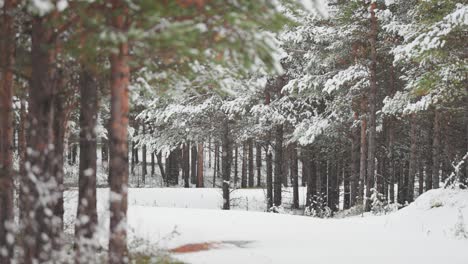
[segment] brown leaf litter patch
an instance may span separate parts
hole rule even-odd
[[[186,244],[169,250],[169,252],[179,254],[188,253],[192,253],[214,249],[217,249],[227,245],[230,245],[235,246],[241,248],[245,248],[247,244],[251,243],[251,241],[216,241],[214,242],[206,242],[200,243]]]

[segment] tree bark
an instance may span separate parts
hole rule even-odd
[[[198,161],[197,168],[197,187],[200,188],[204,187],[204,150],[203,143],[199,143],[198,146],[198,150],[197,163]]]
[[[165,185],[167,185],[167,179],[164,167],[162,161],[162,155],[161,151],[159,151],[156,156],[159,169],[160,169],[161,176]]]
[[[293,209],[299,209],[299,189],[298,168],[298,162],[296,145],[292,143],[291,147],[290,166],[291,176],[293,187]]]
[[[261,147],[260,143],[257,143],[256,146],[256,160],[257,178],[257,187],[261,187],[261,176],[262,158],[262,154]]]
[[[367,128],[367,121],[366,117],[362,112],[361,120],[360,143],[360,164],[359,185],[358,200],[359,204],[363,205],[364,207],[364,191],[366,176],[366,166],[367,154],[366,156],[367,150],[367,134],[366,136]],[[366,108],[366,101],[364,98],[361,102],[361,108],[364,112]]]
[[[75,229],[75,257],[76,263],[86,263],[96,261],[97,244],[90,242],[96,240],[95,235],[97,224],[96,193],[96,173],[97,169],[96,165],[97,157],[96,153],[97,147],[95,128],[97,124],[98,102],[98,87],[96,79],[91,72],[83,68],[81,73],[80,88],[80,97],[81,101],[80,114],[80,149],[79,172],[79,188],[77,214]]]
[[[267,192],[267,210],[271,210],[270,209],[273,205],[273,169],[272,165],[273,161],[271,150],[270,152],[269,148],[267,144],[266,156],[267,176],[266,174]]]
[[[408,183],[407,187],[408,189],[407,196],[408,202],[413,202],[414,198],[414,184],[417,171],[417,123],[415,114],[410,115],[410,149],[409,168]]]
[[[28,170],[22,182],[23,199],[25,211],[23,221],[24,232],[23,237],[25,242],[24,263],[28,264],[37,262],[58,261],[58,252],[62,251],[56,247],[61,236],[61,231],[57,225],[61,220],[53,213],[59,201],[60,193],[58,182],[54,173],[55,151],[54,145],[55,141],[54,136],[54,108],[57,90],[57,72],[55,68],[55,39],[52,39],[53,31],[48,24],[49,15],[40,17],[36,16],[32,17],[31,59],[32,67],[29,97],[29,130],[27,159],[29,163]],[[47,203],[41,202],[40,197],[49,197]]]
[[[254,187],[254,157],[253,150],[254,146],[252,138],[251,138],[247,140],[248,148],[248,185],[250,188]]]
[[[195,143],[193,141],[191,149],[191,182],[192,184],[196,184],[197,180],[197,147]]]
[[[359,129],[356,125],[351,128],[351,162],[350,167],[351,165],[350,171],[351,175],[350,176],[350,195],[349,193],[350,201],[350,207],[355,206],[358,198],[359,180]],[[354,114],[354,121],[358,121],[359,117],[357,111]]]
[[[242,150],[243,150],[242,156],[242,160],[241,177],[241,188],[247,188],[247,154],[248,156],[247,145],[245,141],[243,144]]]
[[[129,102],[128,91],[130,79],[130,69],[128,64],[129,50],[128,43],[124,42],[118,44],[117,52],[110,56],[111,76],[111,98],[110,145],[110,166],[109,170],[110,176],[110,225],[109,248],[109,263],[113,264],[128,263],[127,232],[126,220],[127,216],[128,182],[128,146],[127,139],[128,133],[127,128],[128,124]],[[119,0],[112,0],[112,11],[121,11],[111,17],[111,24],[116,30],[123,31],[127,30],[128,11],[125,3]]]
[[[237,188],[238,178],[238,148],[236,144],[235,148],[234,163],[234,188]]]
[[[142,147],[142,183],[144,187],[146,183],[147,167],[147,148],[145,144]],[[145,122],[143,122],[142,127],[142,132],[144,136],[146,133],[146,126]]]
[[[183,156],[182,160],[183,164],[183,170],[184,186],[185,188],[189,188],[190,186],[190,147],[188,143],[185,143],[183,147]]]
[[[440,171],[440,139],[441,135],[440,128],[440,118],[441,114],[439,110],[435,110],[433,135],[432,154],[432,166],[433,164],[432,173],[432,188],[435,189],[439,188],[440,176],[439,177]]]
[[[282,188],[283,166],[283,125],[276,125],[275,132],[275,144],[274,146],[275,156],[274,181],[273,183],[274,187],[274,206],[280,206],[282,202]]]
[[[3,8],[3,14],[1,22],[0,43],[0,65],[1,69],[0,76],[2,77],[0,81],[0,242],[1,248],[5,251],[0,253],[0,263],[10,264],[14,256],[15,235],[14,230],[8,226],[14,226],[14,187],[13,164],[13,149],[12,145],[13,139],[13,107],[12,103],[13,97],[13,73],[15,45],[15,31],[13,14],[13,10],[16,6],[16,1],[12,0],[5,0]]]
[[[371,194],[370,190],[373,188],[375,179],[375,164],[376,142],[376,117],[377,83],[377,52],[376,48],[377,38],[377,18],[375,14],[376,2],[372,2],[370,7],[370,11],[371,29],[369,40],[370,44],[371,60],[369,70],[370,74],[370,78],[369,107],[369,120],[368,151],[366,189],[365,211],[370,211],[371,205],[370,198]]]
[[[222,152],[222,171],[223,183],[222,187],[223,193],[223,210],[230,210],[230,177],[231,171],[232,153],[230,136],[229,129],[229,122],[226,116],[225,119],[223,129]]]

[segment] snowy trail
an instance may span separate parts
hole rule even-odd
[[[400,211],[384,216],[355,217],[340,219],[322,219],[284,214],[277,214],[236,210],[228,211],[217,210],[221,198],[218,192],[212,189],[166,189],[130,189],[128,219],[130,245],[140,244],[139,250],[147,251],[148,247],[168,250],[189,244],[228,241],[218,248],[192,253],[174,254],[174,257],[187,263],[205,263],[209,264],[228,263],[304,263],[331,264],[354,263],[365,264],[369,263],[408,264],[422,263],[427,264],[468,264],[468,239],[456,239],[454,230],[460,221],[464,227],[468,227],[468,191],[432,190],[419,197],[415,202]],[[108,189],[99,189],[98,194],[98,208],[101,230],[100,240],[103,247],[107,246],[108,214]],[[70,191],[65,194],[67,206],[65,217],[71,233],[76,209],[76,191]],[[249,197],[249,209],[260,209],[264,204],[262,190],[243,190],[236,195]]]
[[[251,212],[166,208],[151,208],[136,206],[129,210],[129,215],[142,217],[129,217],[129,223],[133,230],[135,236],[150,241],[159,242],[160,246],[171,248],[189,243],[225,241],[253,241],[242,248],[230,245],[217,249],[192,253],[175,254],[176,258],[188,263],[334,263],[427,263],[425,264],[437,263],[468,264],[468,241],[426,236],[419,231],[409,232],[386,226],[387,217],[367,217],[362,219],[323,220],[306,217]],[[168,241],[160,241],[161,235],[170,233],[175,227],[179,235]]]

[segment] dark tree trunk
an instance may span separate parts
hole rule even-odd
[[[198,146],[198,150],[197,163],[198,161],[197,168],[197,187],[200,188],[204,187],[204,150],[203,143],[199,143]]]
[[[155,155],[154,151],[152,152],[151,153],[151,176],[154,177],[155,173]],[[189,157],[187,157],[187,158],[189,162]]]
[[[219,179],[220,175],[220,162],[221,158],[219,154],[220,154],[220,148],[219,144],[216,144],[215,151],[216,151],[217,157],[215,161],[216,161],[216,175]]]
[[[54,212],[59,201],[60,191],[54,171],[55,151],[53,147],[55,142],[54,135],[54,121],[55,115],[54,110],[57,88],[57,73],[54,65],[56,56],[54,47],[56,40],[52,38],[53,30],[47,25],[49,16],[39,17],[35,15],[32,19],[32,44],[31,55],[32,67],[29,97],[29,134],[27,159],[33,170],[27,170],[28,177],[24,177],[22,183],[25,207],[25,211],[23,220],[24,232],[23,237],[25,242],[24,263],[56,261],[50,258],[57,249],[56,245],[61,236],[61,232],[56,225],[61,220],[54,214],[49,214],[45,212]],[[48,203],[41,203],[39,197],[51,197]]]
[[[408,187],[407,196],[408,202],[413,202],[414,198],[414,184],[417,171],[417,122],[415,114],[412,114],[410,118],[410,150],[409,167],[409,171],[407,189]]]
[[[247,149],[247,145],[244,141],[243,145],[242,150],[243,148],[242,159],[241,178],[241,188],[247,188],[247,157],[248,153]]]
[[[360,143],[360,166],[359,183],[358,202],[359,204],[364,205],[364,192],[366,177],[366,166],[367,154],[366,156],[367,150],[367,137],[366,133],[367,129],[367,120],[363,112],[362,115],[361,120]],[[361,105],[361,109],[364,110],[366,106],[366,100],[362,98]]]
[[[78,149],[78,144],[79,143],[75,142],[75,137],[73,137],[72,141],[72,145],[71,149],[72,147],[71,156],[71,164],[75,165],[77,163]]]
[[[113,264],[124,263],[128,263],[127,234],[126,220],[127,216],[128,182],[129,175],[128,172],[128,133],[127,129],[128,123],[129,101],[128,95],[130,78],[130,71],[128,63],[129,51],[128,44],[124,42],[117,45],[117,52],[110,56],[111,74],[111,102],[110,149],[110,164],[109,168],[110,178],[110,190],[114,199],[110,199],[110,225],[109,248],[109,263]],[[127,26],[126,23],[128,18],[126,4],[119,0],[112,0],[112,11],[122,11],[111,17],[111,24],[116,30],[125,31]]]
[[[227,117],[224,122],[223,130],[222,147],[222,153],[223,151],[222,160],[222,174],[223,182],[222,186],[223,194],[223,210],[230,210],[230,179],[231,169],[232,155],[231,142],[229,130],[229,122]]]
[[[213,178],[212,187],[214,188],[216,185],[216,177],[218,173],[219,168],[217,167],[219,166],[218,162],[217,162],[219,158],[218,145],[216,142],[215,147],[215,153],[214,157],[215,161],[213,173]]]
[[[351,158],[350,167],[351,165],[350,171],[351,175],[350,176],[350,188],[349,192],[350,202],[350,207],[355,206],[358,198],[359,180],[359,129],[357,126],[353,126],[351,130],[352,135],[351,136]],[[357,111],[354,114],[354,120],[356,121],[359,119]]]
[[[97,146],[95,128],[97,124],[98,102],[98,90],[97,81],[90,71],[83,68],[81,73],[80,88],[80,96],[81,100],[80,105],[80,149],[79,172],[79,188],[77,214],[75,226],[75,243],[76,263],[86,263],[95,261],[95,257],[97,248],[97,244],[89,243],[89,241],[94,241],[97,224],[96,193],[96,176]]]
[[[299,209],[299,189],[298,168],[298,162],[296,145],[292,143],[291,147],[290,164],[291,177],[293,186],[293,209]]]
[[[345,210],[350,208],[351,202],[350,192],[351,186],[349,171],[349,167],[347,166],[346,159],[343,159],[341,163],[340,164],[341,168],[339,172],[341,175],[343,179],[343,187],[344,192],[343,197],[344,195],[343,202],[343,209]]]
[[[147,149],[146,145],[143,145],[142,148],[142,183],[144,187],[146,183],[147,167]],[[144,136],[146,133],[146,125],[143,121],[142,128],[142,132]]]
[[[370,190],[373,188],[375,179],[375,164],[376,142],[376,117],[377,83],[377,50],[376,46],[377,38],[377,18],[375,14],[376,2],[372,2],[370,7],[371,25],[371,30],[369,38],[370,45],[371,59],[369,70],[370,74],[370,78],[369,107],[368,116],[369,114],[369,126],[368,143],[367,169],[366,190],[365,211],[370,211],[371,205],[370,198],[371,194]]]
[[[432,166],[433,164],[432,173],[432,188],[435,189],[439,188],[440,176],[439,177],[440,169],[440,136],[441,138],[440,124],[441,120],[440,119],[441,114],[439,110],[435,110],[433,135],[432,154]]]
[[[191,182],[192,184],[196,184],[197,180],[197,147],[195,143],[192,143],[191,152]]]
[[[167,185],[168,184],[166,174],[166,172],[163,165],[162,160],[162,153],[163,152],[159,151],[156,156],[159,169],[160,169],[161,176],[165,185]]]
[[[283,166],[283,125],[277,125],[275,129],[275,143],[274,147],[275,155],[274,183],[273,181],[274,189],[274,206],[280,206],[282,202],[282,188]]]
[[[310,159],[309,154],[307,150],[307,147],[302,147],[301,150],[300,156],[302,167],[302,179],[301,184],[303,187],[308,186],[308,181],[310,170]],[[310,191],[308,187],[307,189],[306,199],[306,203],[307,205],[307,201],[310,196]]]
[[[0,263],[10,264],[14,256],[14,249],[15,241],[8,238],[15,238],[14,229],[8,227],[14,225],[14,187],[13,164],[13,152],[12,143],[14,139],[13,134],[13,74],[15,43],[15,39],[13,10],[16,6],[16,1],[10,0],[6,0],[4,3],[0,29],[0,76],[3,76],[0,80],[0,176],[0,248],[5,252],[0,252]]]
[[[182,166],[183,170],[184,186],[185,188],[189,188],[190,186],[190,147],[188,143],[185,143],[183,147],[183,156],[182,160],[183,164]]]
[[[234,187],[237,188],[238,178],[238,148],[236,145],[235,149],[234,162]]]
[[[101,164],[104,169],[108,168],[109,158],[109,146],[107,138],[102,138],[101,141],[102,142],[101,149]]]
[[[267,194],[267,210],[269,210],[273,205],[273,169],[272,162],[273,164],[272,158],[272,154],[267,145],[266,156],[267,176],[266,174]]]
[[[260,143],[257,143],[256,146],[256,160],[257,178],[257,187],[261,187],[261,176],[262,158],[262,154],[261,147]]]
[[[247,141],[248,143],[248,185],[250,188],[254,187],[254,157],[253,150],[254,146],[253,141],[251,138]]]

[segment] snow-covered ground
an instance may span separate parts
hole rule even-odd
[[[130,243],[143,251],[154,248],[170,250],[188,244],[211,243],[213,249],[189,253],[176,253],[172,256],[187,263],[381,263],[420,263],[429,264],[433,263],[468,264],[468,241],[466,237],[468,224],[468,191],[440,190],[429,191],[417,199],[414,203],[399,211],[386,216],[376,216],[354,217],[342,219],[320,219],[300,216],[259,212],[212,210],[219,208],[222,200],[219,191],[215,189],[130,189],[128,218]],[[264,194],[262,189],[248,189],[233,192],[233,198],[249,197],[249,209],[256,211],[263,211]],[[98,209],[103,230],[108,226],[107,199],[108,193],[106,189],[100,189],[98,195]],[[76,191],[66,192],[67,206],[66,218],[71,222],[76,211]],[[102,244],[106,246],[106,235],[103,231]]]

